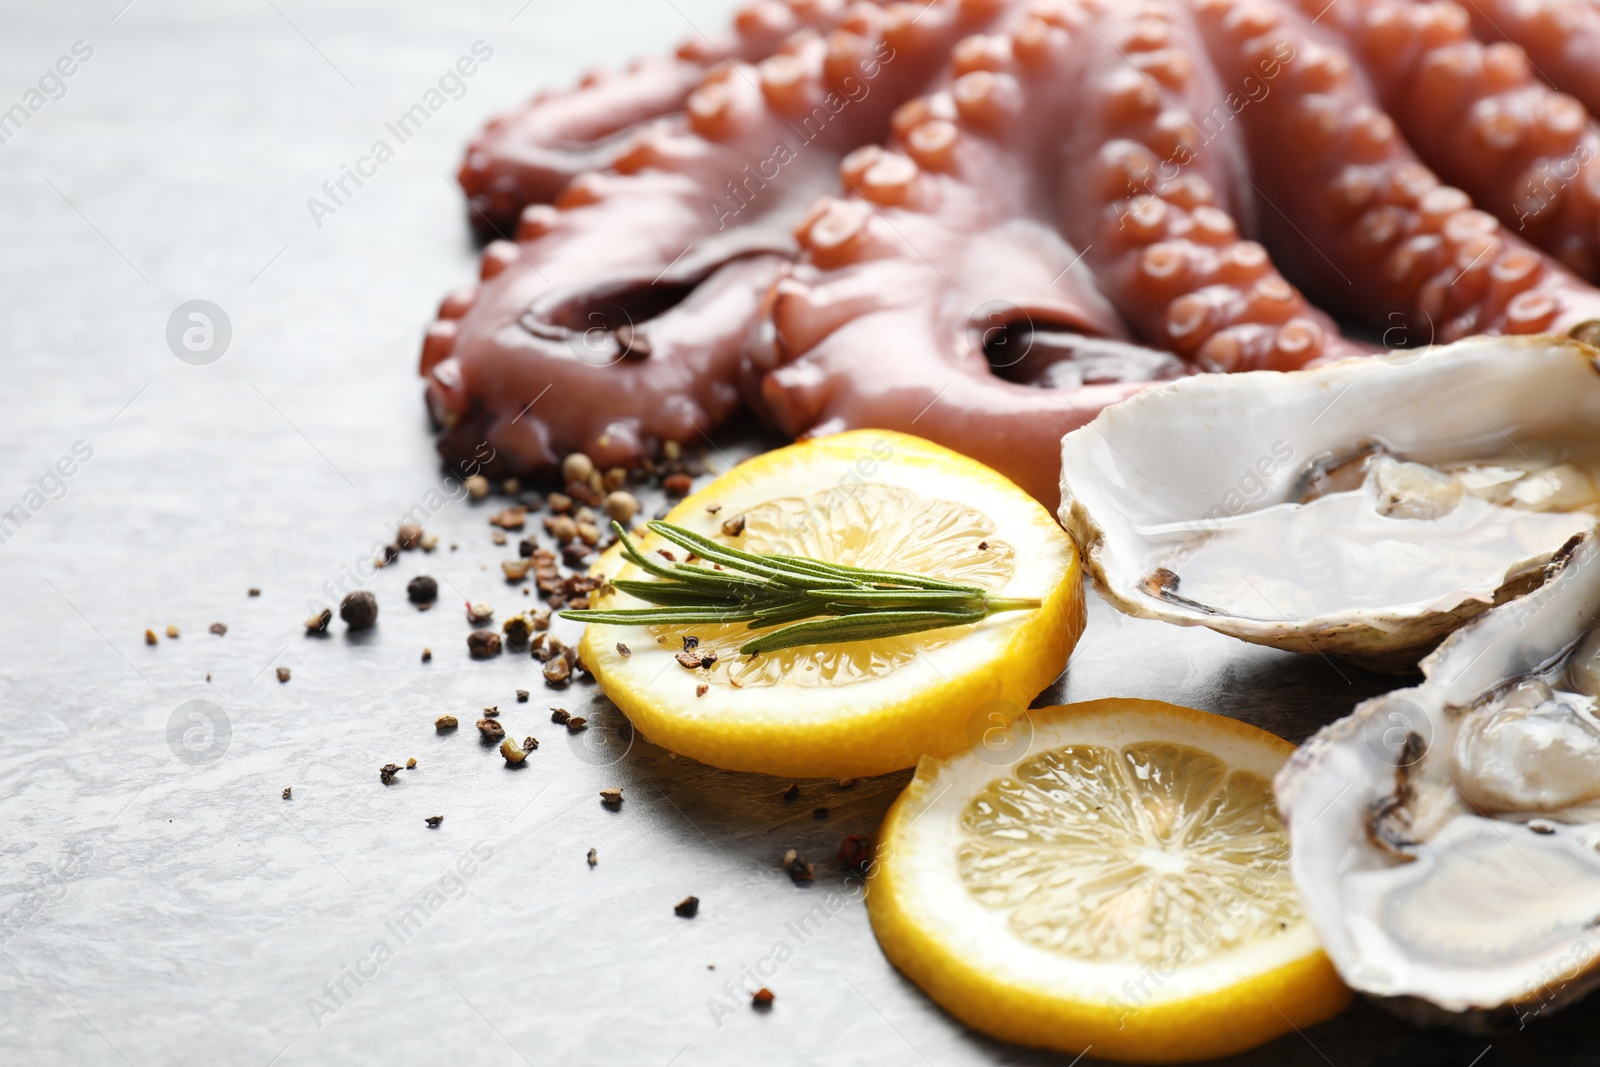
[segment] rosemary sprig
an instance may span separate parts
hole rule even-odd
[[[612,523],[624,556],[658,581],[615,579],[612,586],[654,606],[645,608],[567,610],[560,613],[563,618],[609,625],[746,625],[747,629],[763,631],[740,646],[740,653],[751,655],[804,645],[878,639],[973,623],[1000,612],[1039,608],[1039,599],[991,597],[985,589],[921,575],[854,567],[797,556],[752,552],[725,545],[675,524],[655,520],[647,529],[706,563],[662,561],[642,553],[619,524]]]

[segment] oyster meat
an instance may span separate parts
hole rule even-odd
[[[1533,588],[1561,546],[1594,527],[1600,506],[1600,380],[1595,349],[1564,336],[1480,339],[1287,374],[1268,372],[1190,377],[1138,395],[1064,438],[1061,520],[1078,541],[1096,588],[1124,613],[1205,627],[1283,649],[1348,655],[1380,669],[1410,666],[1451,631],[1491,606]]]
[[[1423,662],[1424,683],[1371,700],[1309,739],[1277,776],[1274,791],[1291,840],[1291,870],[1303,903],[1335,966],[1351,987],[1391,1001],[1408,1015],[1469,1025],[1514,1021],[1562,1006],[1600,984],[1600,672],[1600,539],[1583,536],[1548,565],[1553,576],[1535,592],[1497,607],[1454,634]]]

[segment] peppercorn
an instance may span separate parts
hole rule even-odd
[[[347,624],[350,630],[356,631],[368,629],[374,626],[377,618],[378,608],[375,596],[370,591],[360,590],[349,594],[341,602],[339,614],[341,619]]]
[[[468,635],[467,641],[471,657],[475,659],[488,659],[500,654],[501,650],[501,640],[499,635],[489,630],[479,629]]]
[[[437,600],[438,592],[438,584],[434,578],[424,575],[419,575],[410,580],[407,586],[407,594],[409,601],[415,604],[430,604]]]

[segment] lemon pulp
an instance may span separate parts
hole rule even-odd
[[[1070,745],[1026,759],[1010,776],[991,782],[970,801],[960,820],[966,840],[958,852],[959,872],[969,892],[984,905],[1006,911],[1011,930],[1031,944],[1081,959],[1192,963],[1279,933],[1304,918],[1287,868],[1289,844],[1266,779],[1248,771],[1231,771],[1219,758],[1189,745],[1149,741],[1116,749],[1098,745]]]

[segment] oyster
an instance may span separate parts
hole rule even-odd
[[[1600,983],[1600,726],[1595,714],[1600,687],[1600,540],[1589,533],[1549,564],[1553,577],[1532,594],[1495,608],[1450,637],[1422,663],[1425,682],[1366,702],[1310,739],[1278,774],[1274,788],[1291,842],[1291,870],[1303,903],[1332,961],[1351,987],[1392,1001],[1406,1015],[1473,1026],[1527,1017],[1568,1003]]]
[[[1564,336],[1476,339],[1381,359],[1353,360],[1302,372],[1195,376],[1139,394],[1063,438],[1061,520],[1083,549],[1086,568],[1102,594],[1123,612],[1185,625],[1202,625],[1250,641],[1298,651],[1345,655],[1378,669],[1409,667],[1450,632],[1489,607],[1533,588],[1552,556],[1573,537],[1592,528],[1600,509],[1600,385],[1595,349]]]

